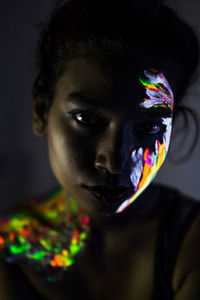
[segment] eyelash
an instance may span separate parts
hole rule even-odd
[[[163,124],[158,123],[154,122],[149,122],[141,124],[137,127],[137,133],[139,133],[140,135],[140,133],[148,135],[158,135],[162,132],[163,133],[165,129],[163,125]],[[149,130],[155,126],[157,126],[157,129],[153,130],[155,129]],[[149,127],[151,128],[148,128]]]
[[[73,118],[75,121],[83,126],[91,126],[98,125],[100,123],[100,119],[95,113],[88,111],[75,111],[68,113],[71,114]],[[81,116],[82,116],[82,118],[90,116],[90,117],[94,118],[92,123],[85,122],[78,120],[78,115]]]
[[[101,123],[101,119],[94,113],[90,111],[73,111],[69,113],[73,118],[76,122],[82,126],[88,127],[97,126]],[[158,135],[165,130],[164,125],[159,123],[153,122],[147,122],[137,126],[136,131],[139,134],[154,135]],[[80,116],[82,116],[82,118],[90,116],[90,117],[95,118],[92,120],[94,121],[90,123],[86,121],[87,122],[85,122],[78,120],[79,115]],[[149,130],[148,127],[154,128],[153,127],[153,126],[157,126],[158,128],[154,130]]]

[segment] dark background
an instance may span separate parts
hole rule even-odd
[[[35,136],[32,129],[31,108],[31,89],[36,74],[34,66],[34,55],[35,47],[38,35],[35,25],[41,22],[50,9],[51,5],[53,1],[45,0],[20,0],[16,1],[10,0],[4,1],[0,1],[0,37],[1,35],[0,51],[0,122],[0,209],[4,209],[16,203],[19,203],[27,200],[33,196],[45,191],[57,184],[49,163],[48,154],[47,143],[46,139]],[[167,159],[156,177],[156,181],[177,187],[185,193],[195,198],[200,200],[200,178],[199,174],[200,166],[200,137],[198,144],[190,159],[177,166],[167,158]],[[182,0],[172,1],[166,2],[171,6],[192,25],[200,40],[200,0]],[[200,79],[198,78],[189,88],[183,100],[185,104],[194,109],[199,115],[200,109]],[[171,154],[172,158],[177,159],[181,156],[182,150],[187,150],[191,140],[180,134],[178,137],[176,134],[172,141]],[[194,129],[191,126],[190,138]]]

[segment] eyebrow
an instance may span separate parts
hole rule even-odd
[[[98,106],[105,107],[108,100],[108,98],[103,97],[105,98],[95,97],[87,94],[84,92],[81,91],[77,92],[73,92],[68,95],[67,95],[66,99],[70,102],[75,104],[93,106],[93,107]],[[141,112],[145,114],[146,116],[151,117],[160,117],[161,115],[164,116],[171,116],[172,112],[169,108],[169,107],[162,105],[156,105],[149,108],[143,108],[139,110]]]
[[[71,93],[67,96],[67,100],[72,103],[79,104],[87,105],[92,106],[105,106],[105,104],[108,99],[103,99],[99,97],[97,97],[91,96],[82,92],[74,92],[72,93]]]
[[[156,107],[152,107],[147,109],[145,108],[144,108],[140,110],[142,114],[143,113],[145,116],[152,117],[171,117],[172,113],[171,109],[169,107],[157,106]]]

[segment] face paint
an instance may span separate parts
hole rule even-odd
[[[163,118],[163,124],[167,124],[167,128],[164,134],[163,139],[163,144],[156,140],[155,146],[155,150],[153,151],[148,148],[146,148],[144,152],[142,148],[138,150],[133,151],[132,156],[132,161],[134,165],[132,170],[131,179],[132,183],[135,188],[135,192],[133,196],[122,204],[117,211],[117,213],[121,212],[129,206],[146,188],[151,182],[153,180],[164,161],[168,150],[170,140],[171,130],[171,118]]]
[[[168,151],[169,147],[170,140],[172,127],[172,118],[162,118],[162,122],[165,126],[166,124],[166,131],[163,136],[163,141],[165,148],[166,152]]]
[[[67,270],[73,264],[76,257],[84,247],[89,237],[90,231],[89,218],[73,198],[61,187],[54,194],[49,194],[47,199],[43,202],[38,203],[38,199],[32,199],[24,208],[0,218],[0,255],[8,262],[13,263],[19,260],[33,263],[38,269]],[[153,138],[155,140],[154,147],[139,147],[139,149],[130,148],[132,167],[130,179],[134,188],[134,195],[120,204],[116,210],[117,214],[129,206],[144,190],[149,185],[164,161],[168,150],[171,132],[171,117],[161,117],[162,124],[167,127],[160,140]],[[149,72],[145,71],[146,81],[143,80],[147,93],[151,98],[145,99],[140,105],[141,109],[147,109],[151,107],[161,106],[172,110],[173,106],[173,95],[169,85],[163,75],[153,71]],[[47,279],[50,280],[49,274]]]
[[[155,106],[168,108],[172,111],[173,111],[173,107],[174,99],[172,90],[163,74],[158,72],[154,70],[149,71],[151,72],[144,70],[145,78],[139,78],[140,81],[144,86],[146,90],[146,93],[149,98],[148,99],[144,99],[145,101],[141,103],[140,102],[140,107],[148,109],[149,108],[155,107]]]
[[[140,82],[145,86],[146,92],[150,99],[144,99],[145,101],[140,104],[140,108],[145,109],[160,107],[163,107],[171,110],[171,117],[161,118],[162,124],[166,126],[166,129],[164,133],[162,138],[162,142],[156,139],[154,150],[147,148],[144,151],[142,147],[132,152],[131,158],[133,165],[132,172],[130,177],[133,185],[135,189],[134,195],[129,199],[128,199],[118,208],[117,213],[121,212],[125,209],[142,193],[151,182],[153,180],[164,161],[169,148],[170,139],[172,126],[172,118],[173,106],[174,100],[173,93],[166,79],[163,74],[153,70],[152,72],[144,71],[145,77],[147,78],[143,79],[139,78]]]
[[[6,215],[0,219],[0,255],[8,262],[13,263],[18,260],[24,260],[32,263],[39,268],[44,268],[49,267],[55,269],[67,270],[74,262],[74,260],[78,253],[83,249],[89,234],[90,229],[89,224],[89,218],[77,204],[72,197],[67,194],[61,187],[58,190],[48,195],[48,200],[43,203],[36,203],[35,199],[31,200],[25,209],[20,209],[20,211],[13,214]],[[67,200],[68,205],[65,204]]]

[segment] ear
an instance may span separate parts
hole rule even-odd
[[[38,96],[32,99],[32,113],[33,129],[34,133],[38,136],[46,136],[47,125],[48,117],[48,110],[47,99],[46,99],[42,96]]]

